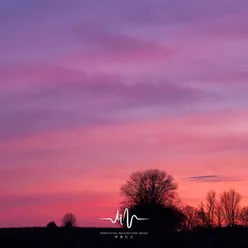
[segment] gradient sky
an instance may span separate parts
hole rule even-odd
[[[164,170],[173,175],[179,186],[179,194],[184,203],[195,205],[199,203],[209,189],[216,189],[217,193],[234,187],[243,197],[242,204],[248,204],[248,28],[248,0],[242,0],[83,0],[0,0],[0,7],[0,227],[45,225],[53,219],[59,224],[64,213],[73,212],[81,226],[105,226],[109,224],[97,218],[104,217],[114,217],[120,201],[119,188],[133,171],[154,168]]]

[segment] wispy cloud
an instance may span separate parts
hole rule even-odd
[[[229,177],[214,175],[206,175],[202,176],[198,176],[188,177],[183,180],[189,181],[198,182],[226,182],[241,181],[240,179]]]
[[[0,104],[7,107],[0,107],[0,118],[3,120],[1,124],[0,137],[4,138],[15,135],[35,133],[57,129],[92,125],[105,124],[113,121],[119,113],[134,108],[142,110],[144,108],[154,106],[158,106],[166,108],[177,107],[204,101],[209,95],[197,88],[171,83],[165,80],[161,81],[138,81],[128,85],[121,77],[115,75],[102,73],[88,74],[81,73],[60,68],[54,70],[35,70],[25,71],[20,79],[26,83],[25,77],[30,81],[29,87],[17,91],[10,88],[0,95]],[[53,82],[52,85],[40,82],[40,74],[44,78],[45,82]],[[45,77],[46,72],[50,72],[51,79]]]

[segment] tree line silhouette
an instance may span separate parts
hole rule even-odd
[[[205,200],[200,203],[197,207],[183,204],[179,197],[177,192],[178,186],[173,177],[165,172],[157,169],[147,169],[149,170],[133,172],[124,184],[120,188],[120,193],[123,198],[120,207],[123,212],[127,207],[131,216],[135,215],[141,218],[147,218],[150,220],[144,221],[133,220],[132,229],[138,229],[149,230],[150,232],[159,234],[165,231],[191,231],[199,229],[205,229],[229,227],[233,228],[241,226],[248,227],[248,206],[241,207],[241,195],[236,190],[232,189],[225,191],[218,195],[214,190],[209,190],[206,195]],[[62,219],[62,226],[67,228],[76,227],[76,217],[71,213],[66,213]],[[46,226],[51,228],[56,226],[56,222],[51,222]],[[125,215],[123,228],[127,228],[127,219]]]
[[[76,223],[76,218],[74,214],[70,213],[66,213],[63,217],[61,221],[62,223],[62,227],[69,228],[75,227],[77,226]],[[53,221],[52,221],[47,224],[48,229],[49,228],[56,228],[58,227],[56,223]]]
[[[118,228],[80,228],[77,224],[76,216],[72,213],[67,213],[62,217],[61,222],[58,226],[54,221],[49,222],[45,228],[41,227],[25,228],[0,228],[0,247],[34,247],[38,248],[49,247],[142,247],[169,247],[196,248],[200,247],[204,248],[215,247],[248,247],[248,206],[241,206],[241,195],[233,189],[218,194],[213,190],[209,190],[206,194],[203,201],[196,206],[185,205],[180,199],[178,195],[178,186],[173,177],[165,172],[157,169],[149,169],[144,171],[139,171],[131,173],[126,182],[120,188],[120,193],[122,197],[119,208],[123,214],[122,219],[123,221]],[[146,220],[138,220],[134,218],[131,229],[128,229],[128,220],[124,213],[128,207],[129,217],[135,215],[139,218],[146,218]],[[146,233],[149,235],[136,235],[132,240],[130,235],[127,240],[121,239],[121,234],[126,232],[142,233]],[[106,233],[116,233],[112,235],[101,235],[101,232]]]

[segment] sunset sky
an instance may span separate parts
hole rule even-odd
[[[217,193],[234,188],[242,194],[242,204],[248,204],[248,20],[248,0],[48,0],[0,0],[0,6],[0,227],[17,226],[43,226],[53,219],[60,226],[62,216],[67,212],[75,213],[80,226],[105,226],[110,224],[97,218],[104,217],[115,217],[120,201],[119,188],[133,171],[155,168],[163,170],[174,176],[179,186],[179,196],[185,204],[198,205],[209,189],[216,189]]]

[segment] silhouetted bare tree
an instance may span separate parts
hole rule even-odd
[[[240,214],[240,221],[243,226],[248,227],[248,207],[246,206],[242,208]]]
[[[197,222],[197,226],[203,228],[209,228],[209,220],[207,212],[205,210],[205,206],[203,202],[200,202],[202,203],[198,206],[197,211],[197,216],[196,218]]]
[[[182,227],[183,230],[191,230],[198,225],[198,221],[197,218],[198,218],[197,214],[197,209],[194,207],[189,205],[185,205],[187,206],[183,207],[182,211],[184,214],[184,219]]]
[[[216,192],[213,190],[211,190],[207,192],[206,201],[206,208],[205,210],[207,214],[207,217],[208,223],[207,223],[209,227],[213,227],[215,223],[215,215],[217,200],[216,196]]]
[[[240,203],[241,197],[239,193],[232,189],[227,192],[221,193],[219,201],[216,196],[216,192],[212,190],[208,191],[205,203],[201,202],[201,204],[195,209],[190,206],[186,206],[183,211],[186,217],[184,225],[186,229],[191,229],[195,227],[206,228],[211,228],[215,226],[222,227],[223,225],[230,226],[237,226],[237,224],[241,222],[244,225],[248,224],[248,207],[241,210],[240,207]]]
[[[71,227],[75,227],[76,225],[76,218],[72,213],[68,213],[64,215],[62,219],[62,225],[65,227],[69,227],[67,228]]]
[[[228,191],[223,192],[220,196],[220,202],[222,206],[223,213],[223,217],[227,226],[234,226],[238,222],[240,211],[240,207],[241,195],[233,189],[231,189],[227,192]]]
[[[210,228],[214,226],[215,222],[215,213],[217,201],[215,191],[211,190],[207,192],[207,194],[205,203],[201,202],[199,206],[195,208],[191,206],[187,205],[183,208],[184,215],[185,213],[184,228],[187,230],[191,230],[195,228],[195,227],[206,228]]]
[[[135,228],[139,227],[148,229],[152,232],[157,234],[165,230],[173,230],[179,228],[183,219],[183,215],[177,206],[179,202],[176,193],[177,185],[174,181],[173,177],[165,172],[157,169],[150,169],[142,172],[140,171],[132,173],[125,184],[120,187],[121,194],[124,198],[121,208],[124,212],[125,208],[129,208],[130,216],[135,215],[139,218],[149,218],[148,221],[134,221],[132,227]],[[124,223],[127,224],[127,219],[124,217]]]
[[[205,203],[201,202],[197,209],[196,210],[197,213],[195,219],[196,217],[197,226],[199,227],[206,228],[210,228],[214,226],[215,224],[216,217],[215,213],[217,204],[216,192],[212,190],[211,190],[209,191],[208,191],[205,199]]]
[[[223,221],[223,208],[221,203],[219,202],[221,201],[216,201],[215,213],[216,219],[216,223],[218,227],[222,227]]]
[[[121,194],[124,198],[123,205],[125,207],[130,207],[139,205],[150,204],[157,204],[163,206],[168,206],[173,205],[176,198],[176,193],[177,185],[174,181],[173,177],[165,172],[157,169],[152,169],[141,172],[141,171],[132,173],[126,183],[120,187]]]

